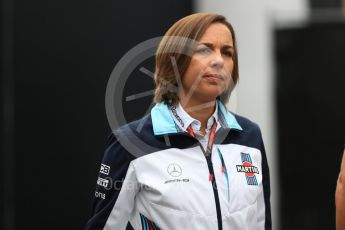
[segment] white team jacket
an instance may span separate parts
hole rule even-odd
[[[177,127],[167,105],[163,104],[156,104],[150,114],[139,120],[113,131],[104,155],[97,183],[92,214],[84,229],[107,229],[122,230],[134,228],[136,230],[149,230],[153,229],[172,230],[186,229],[205,230],[223,229],[228,230],[264,230],[271,229],[270,196],[269,171],[264,147],[259,127],[247,119],[229,112],[222,103],[218,101],[218,121],[221,127],[217,132],[210,158],[205,157],[203,150],[198,141]],[[210,173],[214,179],[210,181]]]

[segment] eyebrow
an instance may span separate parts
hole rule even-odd
[[[207,42],[201,42],[197,44],[200,45],[205,45],[209,47],[213,47],[215,46],[211,43]],[[235,48],[231,45],[229,44],[225,44],[224,43],[223,48],[230,48],[234,49]]]

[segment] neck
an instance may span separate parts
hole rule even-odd
[[[185,111],[192,117],[195,119],[199,120],[201,123],[200,133],[205,134],[205,130],[207,127],[207,122],[210,117],[211,117],[215,110],[216,101],[204,102],[198,102],[190,100],[187,102],[182,99],[180,102]]]

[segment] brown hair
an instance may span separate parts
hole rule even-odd
[[[220,100],[224,103],[228,102],[231,91],[238,81],[239,77],[237,48],[236,43],[235,33],[232,25],[228,22],[224,16],[210,13],[197,13],[185,17],[173,24],[165,34],[160,43],[156,52],[156,64],[154,77],[156,88],[155,86],[154,103],[163,102],[167,104],[176,104],[178,101],[177,91],[179,75],[183,76],[189,65],[193,51],[193,46],[195,41],[199,41],[207,28],[214,23],[221,23],[228,27],[232,35],[234,50],[233,60],[234,64],[234,68],[232,72],[232,76],[233,86],[228,89],[220,96]],[[177,68],[178,66],[178,73],[176,72]]]

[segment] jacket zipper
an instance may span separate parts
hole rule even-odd
[[[215,201],[217,216],[218,226],[218,230],[222,230],[222,217],[220,204],[219,197],[216,180],[214,172],[213,165],[211,158],[212,155],[211,154],[207,156],[206,157],[205,152],[201,144],[199,143],[200,146],[205,156],[207,162],[210,178],[212,185]]]

